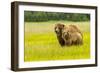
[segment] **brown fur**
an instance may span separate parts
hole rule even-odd
[[[67,32],[67,34],[63,34],[62,37],[64,39],[65,43],[65,45],[69,45],[67,46],[74,45],[79,45],[83,44],[83,38],[80,33],[76,32],[72,33],[73,32]]]
[[[62,47],[63,44],[63,46],[66,45],[79,45],[83,43],[83,36],[81,31],[78,26],[74,25],[70,25],[66,26],[64,24],[60,24],[60,23],[55,26],[55,31],[57,35],[58,40]]]
[[[65,44],[65,42],[63,38],[62,37],[62,31],[64,27],[64,24],[59,23],[55,25],[55,30],[57,37],[58,40],[61,46],[64,46]]]

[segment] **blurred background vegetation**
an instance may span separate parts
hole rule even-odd
[[[41,22],[53,20],[60,20],[73,21],[89,21],[90,19],[90,15],[88,14],[74,13],[63,13],[59,12],[61,13],[57,12],[50,12],[36,11],[25,11],[24,14],[24,21],[27,22]]]

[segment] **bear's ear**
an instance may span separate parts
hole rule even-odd
[[[63,23],[61,26],[62,30],[65,26]]]
[[[65,26],[63,23],[63,28]]]

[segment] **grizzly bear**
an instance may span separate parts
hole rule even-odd
[[[57,35],[58,40],[61,46],[68,45],[66,46],[73,45],[81,45],[83,42],[83,36],[81,31],[78,26],[74,25],[69,25],[65,26],[64,24],[60,23],[58,24],[56,24],[55,29],[55,31]]]
[[[62,38],[64,39],[65,43],[65,45],[69,46],[72,45],[79,45],[83,44],[83,39],[82,35],[78,32],[73,32],[75,33],[69,32],[65,33],[63,33]]]
[[[55,30],[57,37],[58,40],[61,46],[64,46],[65,44],[65,42],[63,38],[62,37],[62,31],[64,27],[64,24],[59,23],[55,25]]]

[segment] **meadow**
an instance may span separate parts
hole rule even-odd
[[[90,25],[89,21],[78,22],[66,21],[48,21],[46,22],[25,22],[25,29],[24,34],[25,32],[24,40],[25,44],[24,48],[25,46],[24,50],[25,48],[24,53],[24,60],[25,62],[34,61],[40,61],[55,60],[73,60],[82,59],[86,59],[90,58]],[[54,27],[56,23],[63,23],[67,25],[72,24],[78,25],[81,29],[83,33],[83,45],[79,45],[75,46],[75,45],[67,47],[69,46],[67,46],[61,47],[57,39],[56,35],[54,31]]]

